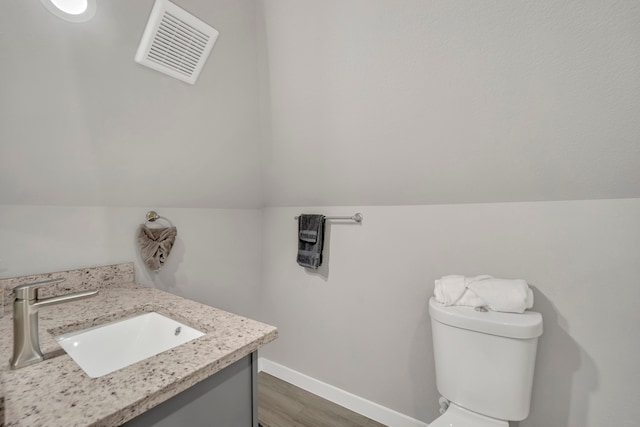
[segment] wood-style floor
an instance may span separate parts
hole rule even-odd
[[[385,427],[384,425],[335,404],[263,372],[259,372],[258,391],[259,421],[262,427]]]

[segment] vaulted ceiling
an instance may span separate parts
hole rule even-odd
[[[196,85],[192,86],[135,63],[134,58],[154,0],[98,0],[96,16],[86,24],[73,24],[58,19],[36,1],[4,1],[0,6],[0,164],[0,191],[2,203],[29,204],[202,207],[255,207],[261,204],[260,165],[260,138],[258,124],[255,11],[253,0],[216,1],[185,1],[177,3],[219,30],[221,35]]]
[[[196,85],[191,86],[135,64],[133,59],[153,1],[99,0],[95,19],[85,24],[71,24],[55,18],[37,1],[2,2],[0,10],[0,204],[18,204],[208,207],[247,207],[299,205],[388,205],[640,197],[640,8],[636,1],[579,2],[508,2],[384,0],[178,0],[174,2],[220,30],[220,37]]]
[[[640,197],[640,5],[635,1],[570,2],[546,1],[516,2],[382,0],[342,1],[264,0],[263,7],[267,78],[270,100],[271,139],[266,144],[267,201],[273,205],[358,204],[416,204]]]

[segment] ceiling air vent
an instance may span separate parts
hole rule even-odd
[[[194,84],[219,34],[214,28],[167,0],[156,0],[154,5],[135,57],[135,61],[150,68],[191,84]]]

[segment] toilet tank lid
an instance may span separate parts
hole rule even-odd
[[[435,301],[435,297],[431,297],[429,301],[429,312],[432,319],[444,324],[473,331],[511,338],[524,339],[534,338],[542,335],[543,329],[542,315],[539,313],[531,311],[526,311],[521,314],[489,311],[485,312],[477,311],[472,307],[460,306],[446,306]]]

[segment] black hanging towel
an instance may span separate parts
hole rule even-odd
[[[298,244],[297,263],[302,266],[313,269],[317,269],[322,263],[322,256],[324,237],[325,215],[317,215],[301,214],[298,219],[299,232],[298,235]]]

